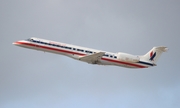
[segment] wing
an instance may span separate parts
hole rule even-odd
[[[95,64],[97,64],[99,59],[106,53],[104,52],[99,52],[91,55],[89,55],[79,58],[79,60],[90,63]]]

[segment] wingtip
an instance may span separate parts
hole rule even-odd
[[[164,50],[164,52],[167,52],[169,49],[166,47]]]

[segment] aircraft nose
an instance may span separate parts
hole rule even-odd
[[[18,42],[14,42],[11,44],[15,45],[18,45]]]
[[[18,43],[14,42],[11,44],[15,45]]]
[[[18,46],[20,45],[19,41],[15,41],[17,42],[13,42],[12,44]]]

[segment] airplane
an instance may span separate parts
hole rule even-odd
[[[100,50],[93,49],[89,48],[82,47],[64,43],[43,39],[33,37],[25,40],[23,40],[17,41],[13,43],[14,45],[22,47],[36,50],[53,53],[62,55],[67,56],[76,60],[78,60],[89,63],[89,64],[108,65],[112,65],[124,67],[129,68],[146,68],[156,66],[156,63],[158,59],[162,53],[167,51],[168,49],[168,48],[163,46],[155,47],[154,47],[148,52],[144,55],[134,55],[126,53],[120,52],[116,53],[108,52]]]

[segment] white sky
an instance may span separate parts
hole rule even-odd
[[[0,59],[0,108],[55,108],[59,107],[68,108],[97,108],[101,107],[106,108],[115,107],[132,108],[180,108],[180,85],[179,60],[180,50],[179,46],[180,26],[180,1],[176,0],[127,0],[39,0],[29,1],[23,0],[0,0],[0,34],[1,38],[0,43],[1,54]],[[12,45],[12,42],[23,39],[26,39],[30,37],[37,37],[76,45],[114,52],[125,52],[139,55],[144,54],[153,47],[162,45],[167,46],[170,50],[162,55],[158,62],[158,66],[146,69],[129,69],[112,66],[103,66],[91,65],[62,56],[33,50],[25,49]]]

